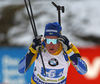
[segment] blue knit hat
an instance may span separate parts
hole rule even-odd
[[[48,23],[45,27],[45,28],[44,36],[55,36],[59,37],[61,34],[61,32],[62,28],[58,22],[53,22],[55,23]]]

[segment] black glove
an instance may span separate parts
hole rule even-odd
[[[27,53],[28,55],[33,56],[37,53],[38,50],[41,45],[41,41],[42,35],[39,36],[38,36],[34,39],[33,40],[33,44],[32,42]]]
[[[41,39],[43,35],[39,35],[41,36],[37,36],[34,40],[33,38],[33,43],[32,47],[36,50],[38,51],[39,47],[41,47]]]
[[[64,49],[66,51],[70,49],[69,41],[67,37],[62,35],[59,37],[58,38],[58,42],[61,42]]]

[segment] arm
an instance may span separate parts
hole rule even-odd
[[[35,60],[37,56],[38,52],[38,49],[40,45],[41,47],[41,43],[40,39],[41,41],[41,37],[41,36],[34,39],[32,44],[31,44],[27,53],[25,57],[23,58],[22,59],[19,63],[18,69],[19,73],[24,73],[28,70]]]
[[[81,58],[81,56],[78,49],[71,43],[69,44],[70,48],[71,50],[72,48],[72,50],[77,56]]]
[[[87,67],[86,63],[82,60],[79,52],[77,48],[70,42],[69,41],[67,37],[65,36],[60,36],[58,39],[59,42],[61,42],[64,49],[68,55],[69,59],[70,60],[72,64],[79,73],[83,75],[84,74],[87,72]]]
[[[31,44],[27,53],[21,60],[19,63],[18,70],[20,73],[25,73],[33,63],[35,60],[37,56],[37,51],[31,47],[33,45]]]
[[[83,75],[84,74],[87,72],[87,66],[85,62],[80,58],[82,57],[78,57],[77,54],[76,54],[71,50],[73,49],[69,49],[67,52],[67,53],[72,64],[79,73]]]

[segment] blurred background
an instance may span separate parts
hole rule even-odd
[[[72,43],[78,48],[82,57],[86,62],[88,66],[88,70],[87,74],[83,76],[77,73],[74,68],[71,65],[68,73],[67,84],[79,83],[81,84],[86,83],[86,84],[90,83],[92,84],[96,83],[100,83],[100,35],[100,2],[99,0],[31,0],[32,7],[36,25],[38,35],[44,34],[45,25],[48,23],[57,22],[58,20],[58,13],[56,9],[52,4],[51,2],[53,1],[54,2],[58,5],[64,6],[65,8],[65,12],[61,14],[61,18],[62,34],[67,36]],[[27,84],[30,82],[33,70],[34,63],[31,67],[27,72],[28,73],[22,74],[18,73],[17,68],[18,70],[18,64],[20,60],[24,57],[27,52],[29,46],[32,42],[34,36],[31,25],[29,19],[24,2],[24,0],[0,0],[0,84]]]

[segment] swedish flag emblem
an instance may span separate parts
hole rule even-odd
[[[50,32],[49,34],[52,35],[50,34],[54,34]]]

